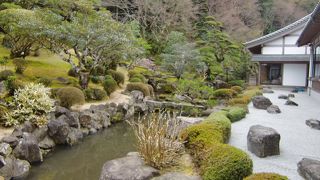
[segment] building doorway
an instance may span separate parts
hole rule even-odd
[[[274,64],[263,63],[260,67],[260,83],[266,85],[282,85],[282,64]]]

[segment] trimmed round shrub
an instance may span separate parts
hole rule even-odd
[[[39,78],[37,82],[44,85],[44,86],[48,87],[52,84],[52,80],[48,79],[50,78],[40,77],[42,78]]]
[[[92,83],[97,84],[101,82],[101,80],[99,76],[91,76],[91,82],[94,82]]]
[[[130,79],[136,79],[137,78],[141,80],[141,82],[145,83],[147,81],[145,77],[141,74],[137,74],[133,75]]]
[[[256,173],[258,174],[254,174],[244,179],[245,180],[288,180],[288,177],[284,176],[274,173]]]
[[[225,111],[221,111],[214,113],[209,116],[204,122],[209,122],[213,123],[221,129],[223,134],[223,142],[228,142],[229,139],[231,134],[231,123],[227,116],[227,112]]]
[[[244,87],[245,85],[245,81],[243,80],[234,80],[227,82],[232,86],[237,86]]]
[[[94,68],[91,74],[95,76],[104,76],[105,74],[105,67],[101,66],[96,66],[98,67]]]
[[[125,80],[125,75],[123,73],[116,71],[112,70],[108,70],[107,73],[107,74],[112,76],[115,81],[116,81],[118,85],[123,84],[124,84]]]
[[[111,75],[107,75],[105,78],[104,82],[103,83],[104,90],[106,91],[109,96],[112,92],[116,91],[117,87],[118,87],[117,83],[113,78]]]
[[[150,96],[154,95],[153,94],[153,92],[151,92],[153,88],[151,89],[152,86],[147,84],[141,83],[131,83],[127,85],[127,91],[129,91],[130,92],[135,90],[143,92],[143,93],[145,97]]]
[[[10,70],[3,70],[5,71],[1,71],[0,74],[0,81],[7,80],[10,76],[14,76],[14,72]]]
[[[231,120],[229,121],[233,122],[239,121],[246,117],[247,111],[244,109],[240,107],[232,107],[228,112],[227,117]]]
[[[236,148],[229,145],[223,144],[216,144],[208,155],[206,160],[201,162],[200,169],[203,180],[242,180],[246,177],[252,174],[253,163],[249,156],[244,152]]]
[[[128,71],[128,75],[130,79],[131,78],[136,75],[139,74],[140,74],[140,72],[136,70],[132,70]]]
[[[133,83],[137,83],[138,82],[143,83],[143,81],[139,78],[134,77],[129,80],[129,81]]]
[[[216,98],[223,99],[230,99],[237,94],[234,90],[230,89],[219,89],[213,92],[213,93]]]
[[[84,95],[85,93],[86,100],[103,100],[107,95],[107,94],[104,90],[98,89],[93,89],[87,88],[89,89],[84,90]]]
[[[79,104],[84,104],[85,102],[85,98],[84,94],[80,89],[73,87],[66,87],[59,89],[57,93],[57,96],[60,102],[60,105],[66,108],[69,108],[74,105]]]
[[[238,93],[241,93],[243,90],[243,88],[239,86],[235,86],[231,87],[231,89]]]

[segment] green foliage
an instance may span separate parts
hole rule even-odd
[[[211,100],[207,100],[206,103],[209,108],[212,108],[218,105],[218,104],[217,100],[213,99],[209,99]]]
[[[116,91],[116,90],[118,87],[117,83],[113,78],[112,76],[108,75],[106,76],[105,77],[105,81],[104,79],[103,85],[104,89],[107,93],[109,96],[112,92]]]
[[[91,76],[91,82],[95,83],[96,84],[101,83],[101,78],[98,76]]]
[[[131,80],[133,79],[138,79],[141,81],[135,81],[137,82],[141,82],[146,83],[147,81],[145,77],[141,74],[135,74],[132,76],[131,77],[129,81],[132,82],[135,82]]]
[[[239,86],[232,86],[231,89],[238,93],[241,93],[243,90],[243,88]]]
[[[211,99],[213,96],[213,89],[205,85],[204,86],[204,82],[198,79],[180,79],[177,83],[176,94],[183,95],[187,95],[193,99]]]
[[[10,113],[9,112],[8,108],[2,105],[0,105],[0,121],[3,126],[5,123],[5,116],[8,114],[6,113]]]
[[[37,82],[41,84],[42,84],[47,87],[51,86],[52,82],[52,80],[48,78],[42,77],[38,79]]]
[[[241,94],[236,97],[229,100],[229,105],[246,105],[250,103],[252,98],[252,97],[260,95],[262,95],[262,91],[257,87],[251,87],[247,89]]]
[[[230,137],[231,131],[231,122],[228,118],[227,116],[227,112],[223,111],[219,111],[219,112],[214,113],[210,115],[206,120],[205,118],[205,122],[208,122],[213,123],[222,130],[223,138],[223,142],[228,142],[228,141]]]
[[[234,80],[227,82],[232,86],[239,86],[243,88],[245,87],[245,81],[243,80]]]
[[[227,116],[230,120],[232,122],[240,121],[242,119],[246,117],[247,111],[245,109],[238,107],[230,107],[232,108],[228,109],[228,113]]]
[[[208,155],[207,159],[201,163],[201,173],[204,180],[241,180],[246,177],[252,174],[253,163],[249,156],[244,152],[236,148],[229,145],[221,144],[216,144],[212,150]]]
[[[217,89],[219,90],[215,90],[213,93],[216,98],[223,99],[230,99],[236,95],[237,93],[237,92],[231,89]]]
[[[0,81],[7,80],[10,76],[14,76],[14,72],[10,70],[3,70],[5,71],[1,71],[0,74]]]
[[[133,83],[144,83],[144,81],[139,78],[135,77],[132,78],[131,77],[129,81]]]
[[[11,106],[15,108],[11,111],[5,116],[6,120],[5,126],[10,126],[17,125],[26,121],[32,122],[35,125],[39,127],[47,125],[47,114],[53,110],[54,105],[54,101],[50,97],[50,89],[47,88],[40,84],[34,84],[33,83],[26,85],[23,89],[19,89],[15,92]]]
[[[112,70],[108,70],[107,73],[107,74],[112,76],[115,81],[116,81],[118,85],[123,84],[124,84],[125,80],[125,75],[123,73],[116,71]]]
[[[86,99],[87,100],[97,100],[99,101],[104,99],[107,95],[106,91],[99,89],[95,89],[87,88],[89,89],[85,89],[84,92]]]
[[[105,67],[101,66],[98,66],[96,67],[92,70],[91,75],[98,76],[104,76],[106,72]]]
[[[153,96],[154,93],[153,90],[152,86],[148,85],[149,84],[139,83],[131,83],[127,85],[127,91],[129,91],[130,92],[135,90],[140,91],[144,94],[145,97],[149,96]]]
[[[19,89],[19,88],[23,88],[24,85],[22,81],[18,80],[15,76],[9,76],[5,82],[6,89],[8,90],[8,94],[11,96],[14,95],[15,91]]]
[[[245,178],[244,180],[288,180],[288,177],[284,176],[274,173],[257,173]]]
[[[124,117],[123,118],[124,114],[120,112],[118,112],[114,114],[111,118],[111,123],[117,123],[122,121]]]
[[[15,66],[15,70],[17,74],[23,74],[26,69],[28,64],[26,60],[18,58],[17,58],[13,60],[13,62]]]
[[[85,103],[85,98],[84,94],[80,89],[73,87],[66,87],[59,89],[57,93],[57,96],[59,100],[61,106],[67,108],[69,108],[74,105],[78,104],[80,105]]]

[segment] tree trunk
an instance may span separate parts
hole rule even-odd
[[[79,75],[79,81],[80,85],[83,89],[87,89],[88,88],[89,80],[89,72],[85,72],[81,71]]]

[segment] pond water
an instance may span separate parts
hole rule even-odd
[[[32,166],[30,174],[28,178],[30,180],[95,180],[99,179],[100,173],[103,165],[106,161],[125,156],[129,152],[135,151],[135,137],[129,125],[125,123],[119,123],[95,135],[84,138],[84,142],[72,147],[57,147],[53,153],[49,157],[45,158],[43,163],[40,165],[36,165]]]

